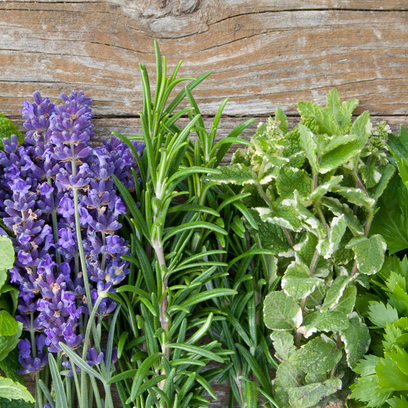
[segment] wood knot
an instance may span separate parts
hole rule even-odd
[[[182,13],[186,14],[190,14],[194,12],[198,9],[200,1],[201,0],[179,0],[179,12]]]

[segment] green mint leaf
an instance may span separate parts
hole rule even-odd
[[[319,249],[320,255],[327,259],[329,259],[332,255],[337,249],[341,241],[346,230],[347,226],[344,215],[339,216],[341,217],[334,217],[331,222],[329,231],[328,232],[328,238],[320,241],[320,245]]]
[[[369,307],[368,316],[371,322],[376,326],[381,328],[385,328],[388,323],[396,323],[399,319],[398,315],[398,311],[388,303],[385,305],[381,302],[370,302]]]
[[[375,205],[375,201],[373,198],[367,197],[363,191],[358,188],[344,187],[334,187],[331,191],[335,192],[344,197],[351,203],[365,208],[370,209]]]
[[[372,129],[372,124],[370,120],[370,117],[369,112],[366,111],[357,118],[353,124],[350,130],[350,134],[354,134],[359,136],[359,140],[361,144],[362,147],[366,145],[368,138],[371,133]]]
[[[389,182],[395,171],[395,169],[391,164],[387,164],[389,165],[379,167],[378,169],[381,176],[381,177],[377,185],[368,191],[370,196],[371,197],[376,201],[381,197],[389,183]]]
[[[359,168],[360,173],[365,186],[368,189],[372,188],[377,185],[377,183],[381,180],[382,176],[382,174],[377,170],[376,166],[376,162],[377,161],[373,160],[370,165],[368,165],[362,164]]]
[[[23,400],[32,403],[36,402],[34,399],[26,387],[25,387],[19,383],[7,378],[0,377],[0,398],[11,400]]]
[[[333,88],[329,93],[327,96],[327,110],[328,110],[333,113],[334,118],[337,123],[339,124],[341,120],[341,101],[338,92],[336,88]]]
[[[312,371],[315,373],[325,374],[331,371],[342,358],[342,353],[341,349],[337,349],[335,342],[323,334],[322,335],[313,339],[298,349],[297,353],[292,355],[290,359],[296,367],[306,373]]]
[[[342,388],[342,383],[340,379],[336,378],[334,379],[330,379],[322,383],[316,383],[310,384],[300,387],[294,388],[290,388],[288,391],[289,396],[290,406],[294,408],[304,408],[315,407],[323,398],[332,395]]]
[[[326,232],[320,220],[314,216],[314,214],[305,207],[302,202],[301,199],[297,193],[295,193],[295,199],[296,207],[295,207],[298,218],[302,221],[303,227],[308,231],[316,235],[320,239],[325,238]]]
[[[275,255],[284,256],[293,256],[293,250],[289,244],[286,236],[283,231],[281,227],[275,224],[268,222],[263,222],[260,217],[257,211],[253,210],[249,210],[254,219],[258,225],[258,230],[253,229],[248,223],[247,227],[249,232],[256,240],[257,235],[259,237],[263,248],[269,249],[273,250]]]
[[[220,166],[218,169],[220,174],[210,174],[205,177],[207,180],[221,183],[242,185],[249,184],[255,184],[257,179],[257,174],[251,169],[240,163],[236,164],[232,164],[228,166]]]
[[[302,312],[297,302],[291,297],[286,295],[284,291],[279,291],[275,292],[271,292],[266,296],[264,304],[264,322],[267,327],[273,330],[296,330],[302,323]]]
[[[346,133],[351,125],[351,119],[353,111],[355,110],[359,103],[360,102],[356,99],[352,99],[346,101],[342,103],[340,116],[341,118],[339,122],[338,122],[344,133]]]
[[[298,102],[298,110],[302,118],[314,118],[318,125],[320,134],[326,133],[330,136],[335,135],[341,135],[342,131],[341,127],[337,123],[334,114],[328,108],[324,109],[318,105],[314,103],[310,102]]]
[[[309,205],[313,202],[317,203],[326,193],[331,191],[333,187],[338,187],[342,180],[343,180],[343,176],[336,176],[331,178],[331,179],[319,186],[306,198],[303,201]]]
[[[312,180],[309,176],[306,171],[300,169],[284,166],[280,171],[276,180],[276,185],[279,195],[284,199],[288,198],[290,199],[294,197],[295,189],[301,197],[309,196],[312,191]]]
[[[309,314],[305,316],[303,320],[303,324],[298,330],[298,332],[302,333],[306,339],[314,333],[321,331],[326,332],[335,332],[349,328],[349,321],[346,314],[339,312],[335,311],[323,312],[317,311]]]
[[[0,336],[13,336],[18,330],[18,323],[8,312],[4,310],[0,310]]]
[[[341,203],[338,199],[331,197],[324,197],[321,199],[321,203],[325,206],[330,209],[330,210],[334,215],[339,216],[344,215],[347,225],[353,233],[354,235],[363,234],[364,232],[364,228],[359,220],[354,214],[351,208],[346,204]]]
[[[11,239],[6,236],[0,236],[0,269],[4,269],[7,270],[12,268],[14,263],[15,255]]]
[[[276,377],[273,386],[273,395],[275,400],[279,405],[281,407],[289,407],[289,399],[288,390],[299,386],[297,379],[302,377],[302,372],[296,368],[296,366],[290,361],[285,361],[279,365],[276,373]]]
[[[287,200],[279,204],[278,205],[273,212],[268,208],[260,207],[262,208],[255,208],[256,212],[257,210],[262,221],[271,223],[288,229],[292,231],[299,232],[302,228],[302,224],[300,221],[297,213],[291,202],[287,202]]]
[[[4,360],[11,351],[15,349],[18,343],[22,333],[23,326],[21,322],[18,322],[18,327],[17,331],[14,335],[10,336],[0,336],[0,362]]]
[[[281,108],[277,108],[275,112],[275,120],[279,121],[280,122],[279,127],[281,131],[285,134],[288,132],[288,123],[286,115],[285,115],[283,110]]]
[[[334,311],[340,312],[345,314],[348,315],[353,312],[354,307],[356,302],[357,292],[357,288],[354,286],[349,286],[345,288],[345,289],[342,296],[341,297],[338,301],[338,303],[331,309]],[[367,276],[365,275],[359,275],[362,276]]]
[[[387,247],[385,241],[381,235],[374,235],[369,238],[361,237],[352,239],[348,245],[348,247],[353,248],[355,252],[355,260],[356,260],[358,269],[361,273],[369,275],[376,273],[380,270],[384,262],[384,255]]]
[[[360,317],[354,312],[349,318],[350,325],[348,329],[341,331],[341,338],[345,346],[346,356],[348,365],[350,368],[354,368],[358,362],[364,355],[368,350],[370,343],[371,338],[368,327],[362,322]]]
[[[24,377],[20,374],[16,373],[18,369],[21,369],[21,365],[18,360],[19,350],[16,348],[10,352],[6,358],[0,362],[0,369],[3,371],[7,378],[9,378],[16,382],[18,382],[24,385]]]
[[[355,280],[347,276],[341,275],[336,278],[332,283],[327,293],[323,304],[321,308],[322,312],[327,312],[333,310],[334,308],[339,302],[347,286]]]
[[[319,167],[317,155],[317,145],[314,140],[314,136],[312,132],[305,126],[299,123],[300,139],[300,143],[307,157],[312,168],[313,173],[316,174],[319,172]]]
[[[325,155],[331,152],[341,146],[350,144],[354,142],[359,139],[357,138],[360,136],[353,134],[349,135],[341,136],[336,136],[329,140],[327,144],[326,143],[322,149],[322,154]],[[345,151],[341,150],[340,149],[341,156],[345,156]],[[346,150],[355,150],[355,148],[351,149],[350,149],[350,147]],[[328,157],[324,160],[328,161]],[[340,164],[344,163],[345,162],[340,162]]]
[[[292,354],[296,352],[297,349],[294,345],[294,340],[293,335],[287,332],[283,331],[276,331],[271,334],[271,338],[273,342],[273,346],[275,351],[275,356],[282,362],[288,360]]]
[[[305,264],[297,262],[292,262],[288,267],[282,279],[282,288],[286,294],[292,297],[297,300],[302,299],[310,294],[315,290],[318,285],[324,283],[321,279],[314,277],[310,277],[310,269]]]

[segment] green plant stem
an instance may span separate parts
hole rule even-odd
[[[312,277],[317,264],[318,259],[320,254],[318,250],[316,250],[311,263],[310,268],[310,277]],[[296,347],[299,348],[300,344],[301,335],[303,335],[299,332],[296,332],[296,336],[295,343]],[[302,299],[301,306],[302,316],[307,302],[307,295],[306,297]]]
[[[53,227],[53,231],[54,243],[56,244],[58,240],[58,226],[57,219],[56,210],[54,206],[55,204],[55,200],[53,196],[53,209],[51,213]],[[58,267],[61,263],[61,256],[59,252],[55,250],[56,256]],[[52,181],[51,177],[47,176],[47,180],[48,184],[52,187]]]

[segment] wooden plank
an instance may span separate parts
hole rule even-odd
[[[95,134],[94,145],[100,145],[103,139],[109,140],[113,131],[118,132],[129,137],[136,134],[141,134],[141,130],[140,119],[136,118],[97,118],[93,120]],[[224,138],[238,125],[251,117],[237,117],[239,118],[225,116],[221,118],[216,139],[220,140]],[[372,116],[372,123],[374,124],[384,120],[389,124],[394,134],[399,135],[401,125],[408,128],[408,116]],[[259,123],[266,120],[268,117],[257,116],[255,122],[246,129],[239,137],[249,140],[253,136]],[[221,164],[229,164],[232,154],[239,146],[235,144],[230,150]],[[289,129],[293,129],[298,124],[300,119],[297,117],[288,117]],[[213,118],[204,117],[204,122],[207,129],[211,129]],[[22,119],[12,117],[13,121],[18,125],[20,130],[24,131]],[[187,125],[187,119],[182,119],[179,123],[181,127]]]
[[[7,114],[17,115],[22,99],[29,98],[35,89],[54,98],[62,91],[69,92],[73,89],[83,89],[95,100],[95,114],[102,116],[137,116],[141,105],[141,84],[138,73],[138,62],[145,63],[154,78],[153,38],[158,38],[164,55],[169,55],[169,66],[174,66],[181,57],[186,61],[180,73],[194,76],[211,69],[214,74],[196,89],[195,95],[205,114],[213,116],[224,97],[232,98],[225,111],[229,115],[263,115],[274,111],[278,105],[295,115],[297,101],[310,99],[323,104],[327,92],[333,87],[337,87],[343,99],[356,97],[361,100],[360,111],[368,109],[375,115],[408,115],[407,16],[407,3],[403,1],[313,1],[306,4],[292,0],[283,7],[276,1],[253,2],[210,0],[201,2],[196,0],[145,1],[140,4],[112,0],[99,2],[0,2],[0,61],[2,72],[1,79],[0,109]]]

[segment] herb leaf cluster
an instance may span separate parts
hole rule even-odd
[[[342,389],[344,393],[352,379],[352,369],[368,349],[370,338],[368,329],[355,310],[357,290],[370,284],[368,276],[377,273],[383,264],[386,245],[381,235],[368,236],[377,203],[394,172],[394,167],[388,163],[384,151],[385,141],[373,132],[369,112],[364,112],[352,123],[352,113],[359,101],[352,100],[342,103],[335,88],[327,95],[327,107],[323,108],[312,102],[299,102],[298,109],[303,121],[292,131],[287,133],[287,121],[282,111],[277,109],[275,120],[269,119],[266,124],[260,124],[249,148],[236,153],[230,166],[220,168],[220,174],[208,176],[209,181],[241,185],[243,192],[251,192],[250,205],[260,225],[259,231],[252,230],[252,234],[260,239],[263,246],[274,251],[278,272],[281,277],[281,290],[268,293],[264,303],[264,322],[272,331],[272,338],[277,357],[280,361],[273,387],[274,395],[279,405],[295,407],[312,407],[338,399]]]

